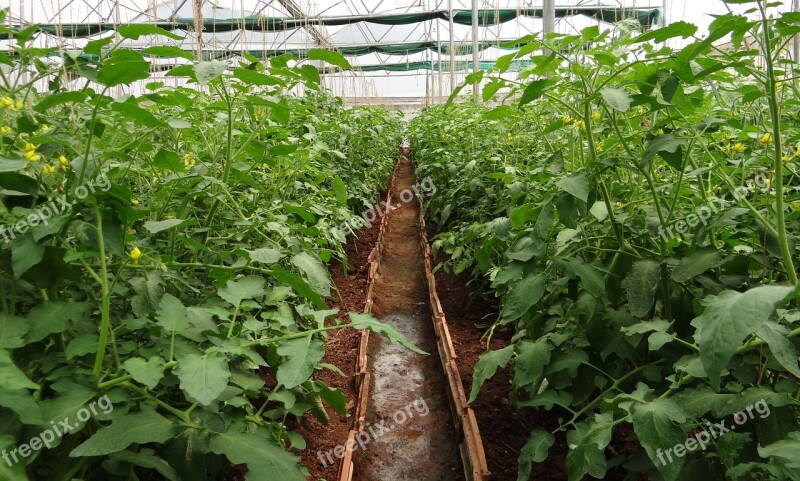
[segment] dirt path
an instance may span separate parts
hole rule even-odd
[[[457,481],[463,479],[462,467],[447,398],[446,383],[436,350],[435,335],[430,316],[418,224],[419,206],[415,199],[404,203],[400,194],[405,190],[411,190],[414,182],[414,168],[408,161],[402,160],[398,165],[392,199],[394,210],[389,213],[384,240],[385,249],[376,280],[373,314],[384,322],[392,324],[418,346],[430,354],[426,356],[416,354],[376,336],[370,338],[369,364],[372,375],[366,433],[372,434],[364,450],[358,449],[355,454],[355,481]]]

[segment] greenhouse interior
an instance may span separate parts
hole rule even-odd
[[[800,0],[0,0],[0,481],[799,481],[800,468]]]

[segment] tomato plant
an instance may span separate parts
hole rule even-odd
[[[498,367],[508,366],[513,375],[510,397],[516,408],[558,409],[561,427],[551,432],[535,427],[520,455],[518,480],[528,479],[532,464],[545,460],[556,436],[565,436],[570,449],[566,460],[569,479],[603,478],[611,467],[624,467],[633,479],[642,471],[653,479],[797,479],[800,471],[785,453],[799,449],[800,370],[798,366],[797,239],[800,214],[798,91],[792,65],[783,57],[782,48],[797,31],[798,14],[770,16],[762,2],[754,2],[753,16],[726,14],[712,22],[709,36],[676,51],[663,45],[671,37],[691,38],[698,29],[685,21],[644,33],[620,29],[604,32],[593,26],[576,35],[521,38],[519,51],[498,60],[499,74],[472,74],[464,84],[483,81],[484,100],[503,99],[496,108],[457,103],[428,109],[409,127],[410,141],[419,164],[418,175],[434,179],[438,195],[426,202],[428,223],[438,232],[433,247],[450,255],[444,267],[455,272],[469,271],[482,282],[480,292],[500,298],[500,312],[489,333],[509,327],[515,331],[512,346],[483,354],[475,369],[471,399]],[[753,420],[698,449],[662,461],[663,455],[706,426],[760,403],[770,406],[769,414]],[[638,448],[632,454],[608,448],[621,425],[631,425]],[[530,56],[533,63],[516,81],[499,76],[513,59]],[[735,49],[721,51],[714,42],[731,35]],[[744,36],[757,40],[761,50],[741,49]]]

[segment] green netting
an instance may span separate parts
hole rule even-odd
[[[204,20],[203,25],[205,32],[227,32],[237,30],[263,31],[268,32],[289,30],[309,25],[338,26],[361,22],[367,22],[388,25],[401,25],[422,22],[435,19],[448,20],[447,10],[434,11],[410,14],[402,14],[339,16],[308,18],[247,17],[236,19],[226,19]],[[607,22],[613,22],[628,18],[635,18],[644,26],[650,26],[656,23],[659,17],[659,9],[625,9],[614,7],[556,7],[556,17],[583,15]],[[39,24],[39,30],[48,34],[67,37],[85,37],[115,30],[114,24]],[[541,17],[542,9],[502,9],[498,10],[484,9],[479,11],[479,24],[484,26],[507,22],[521,16]],[[169,30],[189,30],[195,28],[193,19],[179,18],[172,21],[158,21],[154,25]],[[471,10],[461,10],[453,15],[453,22],[461,24],[471,24]]]
[[[418,61],[413,62],[375,65],[356,67],[352,70],[362,72],[376,72],[380,71],[395,72],[399,72],[419,70],[430,70],[440,72],[450,72],[450,63],[447,61],[438,62],[434,61]],[[526,67],[533,65],[532,60],[514,60],[509,67],[507,71],[519,71]],[[473,64],[471,61],[454,61],[454,71],[471,71]],[[496,68],[496,63],[492,61],[479,62],[480,69],[488,70]],[[319,70],[323,73],[332,73],[337,72],[340,70],[324,68]]]

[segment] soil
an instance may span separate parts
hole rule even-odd
[[[347,312],[363,312],[368,288],[368,257],[377,240],[380,226],[376,221],[370,228],[362,228],[344,247],[348,261],[348,270],[346,274],[343,265],[338,259],[330,262],[329,269],[335,289],[334,299],[328,302],[330,308],[340,308],[338,319],[345,319]],[[302,463],[310,472],[310,480],[324,479],[330,481],[337,480],[341,460],[333,456],[334,464],[325,466],[318,459],[317,451],[328,452],[346,441],[352,422],[351,418],[342,415],[327,406],[326,407],[331,422],[325,425],[308,412],[295,430],[305,438],[307,446],[301,453]],[[346,396],[348,412],[354,405],[356,397],[354,376],[360,337],[359,332],[350,328],[330,332],[322,362],[334,365],[344,372],[346,377],[329,370],[320,371],[315,378],[324,382],[330,386],[341,388]]]
[[[429,308],[422,249],[420,245],[419,206],[415,199],[410,202],[402,202],[400,193],[411,188],[414,181],[414,167],[405,158],[398,163],[392,195],[392,210],[388,213],[383,254],[375,283],[373,314],[382,321],[393,326],[429,355],[419,354],[377,336],[369,336],[368,364],[371,375],[367,415],[366,443],[354,452],[355,467],[354,481],[463,481],[463,471],[448,401],[443,370],[437,355],[436,338]],[[386,430],[372,428],[376,426],[387,426]]]
[[[485,382],[476,400],[471,404],[476,416],[492,481],[513,481],[517,479],[517,458],[531,431],[537,427],[552,430],[558,427],[557,413],[533,409],[525,409],[516,413],[509,402],[511,378],[508,370],[499,369],[493,378]],[[439,269],[435,274],[437,290],[446,318],[457,357],[457,362],[465,392],[471,392],[474,368],[480,355],[486,350],[485,331],[497,316],[497,307],[475,295],[468,285],[470,278],[468,274],[454,275]],[[562,434],[550,449],[550,455],[544,463],[534,464],[530,479],[538,480],[559,481],[567,479],[565,460],[568,449]],[[493,334],[490,347],[493,351],[509,345],[512,332],[500,330]],[[436,259],[435,265],[444,261],[445,257],[441,256]]]

